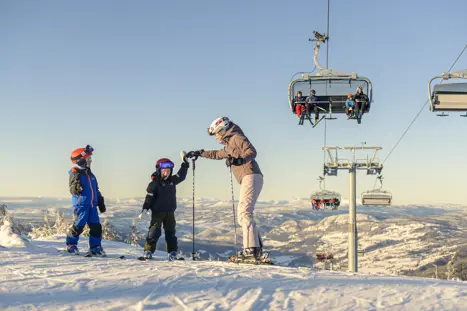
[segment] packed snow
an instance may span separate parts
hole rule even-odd
[[[312,211],[307,200],[277,201],[259,202],[257,206],[257,221],[276,266],[238,265],[224,262],[234,251],[231,202],[200,198],[196,200],[196,249],[205,260],[193,262],[190,258],[192,243],[191,199],[180,199],[177,214],[177,233],[181,250],[188,260],[181,262],[168,262],[164,250],[164,239],[160,240],[156,260],[143,263],[135,259],[142,254],[141,246],[106,240],[103,245],[109,258],[85,258],[56,251],[64,248],[63,227],[59,231],[56,221],[57,210],[71,223],[72,215],[68,200],[41,198],[7,200],[10,217],[0,219],[0,310],[80,310],[84,309],[121,310],[377,310],[467,310],[467,282],[435,279],[431,273],[428,278],[401,276],[402,272],[415,271],[449,259],[455,250],[466,243],[465,233],[465,206],[401,206],[386,208],[358,207],[359,243],[359,273],[346,273],[348,209],[345,205],[338,211]],[[120,199],[108,201],[108,211],[100,216],[103,221],[110,222],[120,235],[119,240],[141,245],[149,223],[149,214],[143,214],[142,220],[137,217],[141,209],[143,198]],[[317,262],[314,256],[317,251],[333,252],[335,260],[331,266]],[[37,230],[44,222],[44,214],[50,223],[45,230]],[[87,249],[87,238],[83,237],[79,246],[82,251]],[[41,232],[50,232],[54,235],[38,238]],[[33,229],[27,237],[19,233]],[[325,267],[334,271],[320,270]]]
[[[56,252],[63,247],[64,236],[54,236],[47,239],[32,240],[33,247],[27,246],[0,249],[0,309],[5,310],[207,310],[421,310],[464,310],[467,305],[467,283],[423,278],[392,276],[380,276],[356,273],[321,271],[310,268],[296,268],[277,266],[238,265],[219,261],[185,261],[167,262],[165,253],[158,252],[155,261],[143,262],[135,260],[142,252],[141,248],[119,242],[105,241],[104,246],[110,258],[88,258]],[[81,248],[86,248],[86,240],[80,243]],[[124,255],[126,259],[118,259],[116,255]]]

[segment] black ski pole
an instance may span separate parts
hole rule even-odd
[[[236,250],[235,256],[238,256],[238,240],[237,235],[236,216],[234,198],[233,181],[232,174],[232,170],[231,166],[229,166],[230,172],[230,180],[232,199],[233,214],[234,230],[235,249],[235,252]]]
[[[193,223],[193,235],[192,256],[192,260],[195,260],[196,255],[195,250],[195,163],[196,159],[192,159],[192,163],[193,181],[193,205],[192,209]]]

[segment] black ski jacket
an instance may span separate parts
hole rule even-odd
[[[152,179],[147,188],[147,194],[143,205],[143,209],[152,210],[152,212],[173,212],[177,209],[176,194],[176,185],[180,183],[185,180],[188,171],[189,165],[188,163],[182,163],[180,168],[176,175],[172,175],[166,180],[162,180],[158,171],[154,172],[151,177]]]

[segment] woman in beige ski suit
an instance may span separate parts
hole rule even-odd
[[[241,185],[238,209],[238,220],[243,232],[243,250],[242,255],[247,256],[253,256],[257,258],[262,255],[262,242],[253,217],[254,208],[263,186],[263,176],[258,164],[255,159],[257,154],[256,150],[243,132],[240,127],[225,117],[215,119],[208,130],[209,135],[215,135],[220,144],[225,144],[224,148],[219,150],[205,151],[203,150],[193,151],[193,155],[216,160],[227,159],[226,164],[231,167],[233,173],[237,181]]]

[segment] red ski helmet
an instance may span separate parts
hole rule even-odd
[[[89,145],[88,145],[84,148],[80,148],[76,149],[71,153],[70,158],[73,164],[82,165],[85,163],[85,159],[89,157],[93,154],[94,149]]]
[[[164,168],[168,168],[173,169],[174,165],[174,164],[170,159],[166,158],[160,158],[156,163],[156,169]]]
[[[166,158],[162,158],[157,161],[155,166],[156,168],[156,172],[155,172],[151,175],[151,179],[155,179],[159,180],[161,175],[161,169],[164,169],[169,168],[170,170],[170,175],[171,177],[174,165],[174,164],[170,159]]]

